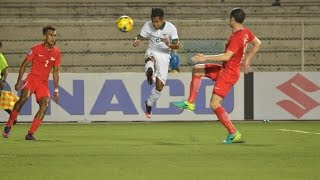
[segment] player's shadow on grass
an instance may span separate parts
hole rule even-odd
[[[159,145],[170,146],[181,146],[196,145],[202,145],[198,143],[181,143],[167,142],[155,142],[155,145]]]
[[[39,139],[35,141],[44,142],[66,142],[58,139]]]
[[[253,144],[243,143],[239,145],[244,146],[246,146],[251,147],[249,146],[254,147],[262,147],[275,146],[272,144]]]
[[[33,143],[42,142],[59,142],[59,143],[63,142],[67,143],[67,142],[57,139],[39,139],[35,140],[13,140],[19,142],[25,141],[23,142],[32,142],[30,143],[35,142]]]
[[[237,143],[227,144],[221,143],[217,143],[217,145],[223,145],[227,146],[225,145],[230,146],[230,145],[233,146],[239,146],[254,147],[262,147],[275,146],[272,144],[255,144],[243,142],[241,143]]]

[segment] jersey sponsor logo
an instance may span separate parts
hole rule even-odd
[[[40,54],[37,56],[42,57],[45,55]]]
[[[51,59],[51,61],[55,61],[55,57],[51,57],[50,61]]]

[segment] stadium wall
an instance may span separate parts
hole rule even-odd
[[[150,120],[145,117],[144,109],[145,107],[144,102],[147,98],[153,86],[149,86],[146,81],[144,73],[61,73],[60,88],[59,86],[60,98],[59,106],[51,101],[44,122],[61,122],[126,121],[212,121],[217,120],[209,106],[213,82],[207,79],[203,79],[197,101],[197,109],[193,112],[187,111],[183,111],[174,107],[171,102],[180,101],[186,99],[189,91],[189,86],[191,73],[184,73],[170,74],[165,88],[160,99],[153,108],[153,114]],[[252,119],[257,120],[261,120],[265,119],[276,120],[290,119],[297,120],[319,120],[320,114],[320,85],[319,72],[298,73],[294,72],[257,72],[246,82],[252,85],[245,86],[245,77],[242,73],[239,81],[230,92],[223,103],[223,105],[233,120],[242,120],[250,118],[244,112],[252,112]],[[21,122],[31,122],[38,108],[34,97],[28,99],[28,101],[22,110],[18,120]],[[15,81],[18,74],[14,73],[9,75],[7,90],[11,90],[14,86]],[[8,116],[4,111],[0,112],[2,123],[6,120]],[[252,100],[248,99],[248,95],[243,94],[251,89],[253,93]],[[49,85],[52,93],[53,89],[53,83],[51,79]]]

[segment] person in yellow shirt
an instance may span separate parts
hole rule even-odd
[[[8,73],[7,71],[8,65],[6,60],[2,53],[2,42],[0,42],[0,73],[1,71],[0,78],[0,88],[1,90],[5,88],[6,84],[6,80]]]
[[[0,109],[4,109],[8,114],[10,114],[14,105],[14,103],[20,98],[13,93],[9,91],[5,91],[4,88],[5,88],[7,83],[6,81],[8,74],[8,70],[7,72],[8,65],[6,60],[3,54],[2,53],[2,42],[0,42],[0,82]],[[15,119],[14,124],[16,124],[17,120],[16,121]]]

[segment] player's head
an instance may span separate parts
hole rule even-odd
[[[163,9],[159,8],[152,8],[151,15],[151,20],[153,25],[155,29],[158,29],[163,25],[164,21],[164,13]]]
[[[45,43],[49,44],[51,46],[55,45],[56,41],[55,43],[56,39],[56,31],[55,27],[51,26],[52,25],[48,25],[44,27],[43,26],[43,30],[42,28]]]
[[[233,24],[236,23],[242,24],[244,22],[245,18],[245,12],[240,8],[236,8],[232,10],[230,14],[230,26],[233,27]]]

